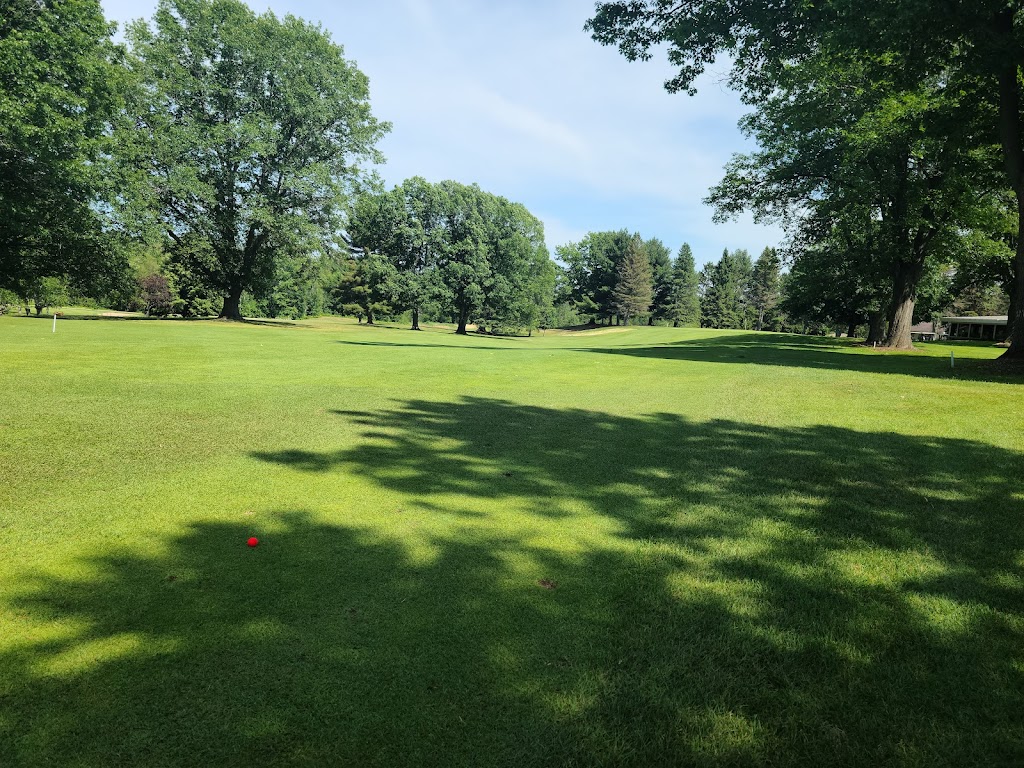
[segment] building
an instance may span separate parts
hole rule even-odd
[[[942,323],[948,327],[947,339],[956,340],[1004,341],[1005,336],[1005,329],[1008,324],[1008,316],[977,316],[975,317],[942,317]]]
[[[938,335],[941,335],[941,326],[937,329],[932,323],[927,321],[915,324],[910,328],[910,333],[912,341],[934,341]]]

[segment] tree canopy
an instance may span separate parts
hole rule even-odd
[[[101,285],[115,267],[116,254],[104,247],[99,209],[103,187],[102,165],[105,131],[117,105],[121,80],[117,50],[110,40],[113,27],[105,21],[98,0],[8,0],[0,14],[0,211],[0,288],[9,288],[25,297],[40,290],[44,278],[69,278],[81,287]]]
[[[115,135],[123,193],[119,198],[121,218],[129,228],[156,224],[176,243],[193,234],[209,243],[213,258],[205,278],[223,297],[222,317],[239,318],[242,291],[266,294],[273,282],[277,260],[284,255],[322,250],[338,228],[346,199],[368,179],[362,163],[382,160],[374,145],[390,127],[376,120],[370,112],[368,81],[322,28],[290,15],[280,19],[270,12],[257,15],[239,0],[160,0],[152,25],[142,20],[128,27],[129,66],[135,85]]]
[[[890,106],[910,106],[918,116],[928,112],[937,97],[948,119],[903,121],[883,126],[888,110],[876,111],[882,132],[862,134],[868,139],[875,135],[896,157],[909,150],[906,162],[889,164],[890,169],[922,170],[913,143],[890,141],[893,126],[918,128],[932,158],[942,145],[962,159],[996,138],[1002,146],[1004,182],[1017,198],[1018,227],[1024,211],[1024,118],[1021,107],[1021,68],[1024,63],[1024,18],[1021,3],[989,0],[967,3],[951,0],[923,3],[853,3],[837,0],[809,3],[765,3],[754,0],[697,0],[677,4],[668,0],[634,0],[601,3],[587,26],[597,41],[616,45],[628,59],[648,58],[663,45],[677,73],[665,84],[669,90],[693,92],[695,79],[723,52],[732,59],[730,82],[747,102],[755,107],[792,85],[792,76],[818,64],[818,74],[829,74],[821,65],[852,58],[864,69],[862,94],[870,94],[880,83],[891,98]],[[889,341],[903,337],[915,295],[911,285],[920,278],[926,254],[908,252],[899,241],[892,246],[904,272],[895,278],[890,306],[900,305],[890,324]],[[947,200],[923,233],[907,226],[896,227],[898,238],[942,240],[948,211],[959,208]],[[1010,357],[1024,355],[1024,301],[1015,302]],[[984,180],[945,167],[940,198],[961,187],[956,177],[972,180],[977,188],[986,189]],[[1017,243],[1011,294],[1024,297],[1024,242]],[[827,78],[812,87],[841,107],[851,94],[836,87]],[[818,130],[792,131],[812,143],[826,137],[833,125],[842,131],[847,124],[822,121]],[[917,209],[925,221],[929,218],[926,204]],[[982,136],[972,129],[983,120]],[[900,174],[885,177],[899,184]],[[941,168],[944,160],[927,161]]]
[[[387,259],[395,272],[389,284],[394,309],[411,312],[413,328],[418,328],[421,308],[428,304],[456,319],[458,333],[466,333],[470,321],[499,332],[531,330],[540,324],[542,313],[551,305],[556,272],[545,245],[542,224],[522,205],[485,191],[476,186],[447,181],[434,185],[417,176],[384,193],[365,193],[356,200],[349,217],[348,232],[354,244]]]

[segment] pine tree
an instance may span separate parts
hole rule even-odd
[[[653,325],[656,320],[669,319],[673,280],[671,251],[659,238],[652,238],[644,243],[652,271],[653,297],[648,320],[648,325]]]
[[[749,294],[752,306],[756,314],[755,330],[761,331],[766,319],[779,303],[781,297],[780,282],[781,262],[775,250],[771,248],[765,248],[755,264],[753,269]]]
[[[747,249],[736,249],[731,253],[732,278],[735,294],[735,323],[729,327],[748,329],[752,328],[756,322],[756,314],[751,297],[751,290],[753,270],[753,261]]]
[[[673,322],[673,327],[686,326],[700,326],[701,314],[698,290],[698,277],[696,273],[693,255],[689,244],[683,243],[672,267],[669,298],[666,317]]]
[[[622,318],[624,325],[628,325],[630,318],[648,311],[653,301],[653,277],[650,263],[640,237],[635,235],[629,242],[625,256],[619,267],[616,284],[613,294],[613,305]]]
[[[733,257],[726,248],[720,261],[707,269],[707,286],[701,299],[701,308],[704,326],[714,328],[740,328],[741,320],[740,290],[737,281],[737,268]]]

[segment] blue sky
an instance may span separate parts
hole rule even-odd
[[[548,248],[579,239],[588,231],[626,228],[662,240],[675,252],[684,241],[691,244],[698,264],[719,258],[723,248],[747,248],[755,257],[766,245],[777,245],[783,236],[777,228],[755,225],[749,217],[720,226],[711,222],[711,210],[700,202],[732,154],[752,148],[735,127],[744,110],[737,97],[723,86],[724,67],[701,78],[697,97],[667,94],[662,84],[671,71],[665,60],[629,64],[616,50],[598,45],[581,29],[594,8],[592,0],[378,0],[374,1],[252,0],[251,7],[320,22],[369,77],[375,116],[393,123],[392,133],[379,145],[388,162],[378,170],[390,186],[413,175],[471,183],[524,204],[544,222]],[[102,0],[107,16],[118,23],[152,14],[156,1]]]

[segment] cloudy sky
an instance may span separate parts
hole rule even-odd
[[[671,71],[663,60],[630,64],[616,50],[598,45],[581,29],[594,8],[592,0],[250,0],[251,7],[320,22],[370,78],[372,107],[378,118],[392,122],[393,132],[379,145],[388,161],[379,171],[390,186],[412,175],[470,183],[525,204],[545,225],[548,247],[579,239],[588,231],[626,228],[664,241],[672,250],[689,241],[698,263],[719,258],[723,248],[746,248],[754,255],[782,238],[777,229],[755,225],[749,218],[723,225],[712,224],[710,210],[700,202],[732,153],[752,148],[735,127],[743,109],[736,96],[720,84],[722,70],[704,76],[698,96],[669,95],[661,85]],[[157,0],[102,0],[107,16],[120,23],[153,13]]]

